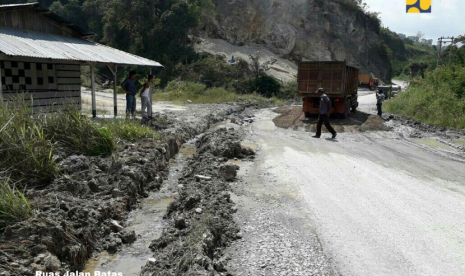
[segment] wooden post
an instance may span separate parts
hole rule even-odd
[[[92,114],[93,118],[96,118],[96,100],[95,83],[95,70],[94,65],[90,65],[91,77],[91,88],[92,106]]]
[[[116,119],[117,115],[117,86],[118,88],[117,79],[117,65],[113,66],[115,67],[113,68],[109,65],[107,66],[110,71],[113,75],[113,79],[114,83],[113,85],[114,107],[114,116]]]
[[[152,89],[149,90],[149,95],[150,103],[152,106],[152,114],[153,112],[153,102]],[[150,66],[149,70],[149,74],[152,75],[152,69]]]
[[[3,95],[2,84],[3,86],[2,82],[2,79],[0,76],[0,98],[0,102],[3,102]],[[2,68],[0,68],[0,75],[1,76],[1,72]]]

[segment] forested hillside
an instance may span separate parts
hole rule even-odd
[[[409,79],[417,76],[424,77],[426,72],[434,71],[438,65],[438,48],[435,44],[433,46],[415,43],[409,38],[403,39],[396,33],[387,28],[383,28],[382,31],[383,40],[389,49],[389,54],[391,58],[392,74],[394,78]],[[465,49],[462,45],[464,38],[463,36],[458,36],[455,40],[455,45],[443,45],[439,61],[439,65],[454,65],[465,66]],[[421,36],[420,32],[417,36]]]

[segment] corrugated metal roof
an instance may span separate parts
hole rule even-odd
[[[162,66],[160,63],[115,49],[104,45],[78,38],[68,37],[44,33],[40,33],[14,28],[0,27],[0,51],[9,56],[32,57],[36,58],[60,60],[69,60],[98,63],[107,64],[116,64],[126,66],[147,66],[158,67]]]
[[[13,4],[0,5],[0,11],[5,10],[18,9],[33,8],[36,12],[40,12],[44,16],[56,22],[64,24],[69,28],[79,33],[83,37],[91,37],[96,35],[81,27],[76,25],[56,14],[50,10],[45,8],[38,2],[33,2],[35,3]]]
[[[0,8],[7,7],[15,7],[19,6],[17,7],[26,6],[35,6],[40,4],[37,2],[32,2],[34,3],[29,3],[13,4],[8,4],[0,5]]]

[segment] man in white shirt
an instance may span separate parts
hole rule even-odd
[[[382,117],[382,106],[385,99],[385,96],[383,91],[382,90],[378,90],[376,94],[377,102],[377,104],[378,116]]]

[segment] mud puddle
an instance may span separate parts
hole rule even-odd
[[[414,139],[413,141],[420,144],[425,145],[434,149],[439,149],[452,151],[455,150],[451,147],[443,143],[442,143],[436,139],[432,138],[425,138],[421,139]]]
[[[83,272],[89,272],[92,276],[95,271],[106,271],[121,272],[123,276],[139,275],[142,268],[153,255],[149,247],[152,240],[159,238],[166,223],[163,218],[169,205],[173,200],[175,187],[188,158],[196,153],[196,148],[192,141],[182,146],[178,154],[170,164],[170,170],[168,179],[164,181],[161,191],[151,193],[148,198],[142,200],[139,208],[131,212],[128,219],[126,230],[135,231],[138,239],[132,244],[122,247],[120,251],[115,254],[110,254],[107,252],[103,252],[98,256],[88,261]]]

